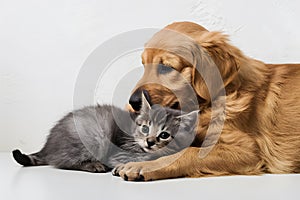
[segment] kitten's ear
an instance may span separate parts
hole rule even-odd
[[[184,127],[184,129],[192,129],[196,127],[197,125],[198,119],[198,115],[200,111],[198,110],[194,110],[196,111],[189,112],[189,113],[178,116],[177,119],[181,120],[180,121],[180,126]]]
[[[142,102],[141,111],[140,109],[141,113],[148,113],[151,108],[151,106],[144,94],[144,92],[142,92]]]

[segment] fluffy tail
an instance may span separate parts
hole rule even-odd
[[[41,154],[40,152],[33,154],[28,155],[24,154],[22,154],[20,150],[17,149],[12,152],[14,158],[20,165],[27,166],[32,166],[47,165],[47,164],[43,158],[40,154]]]

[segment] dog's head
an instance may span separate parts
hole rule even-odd
[[[240,84],[236,77],[240,65],[244,57],[238,49],[230,45],[226,36],[219,32],[210,32],[201,26],[197,24],[189,22],[178,22],[169,25],[157,33],[146,43],[144,51],[142,55],[142,60],[144,67],[144,74],[138,83],[131,96],[129,102],[134,110],[139,110],[141,105],[141,92],[144,91],[148,100],[153,104],[158,104],[177,109],[185,107],[190,107],[187,109],[198,109],[210,105],[211,100],[216,97],[221,89],[225,87],[227,91],[235,89]],[[221,79],[216,81],[217,74]]]

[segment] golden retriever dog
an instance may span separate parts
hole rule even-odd
[[[145,72],[133,92],[129,102],[134,110],[139,110],[141,102],[141,91],[145,91],[152,104],[158,104],[169,107],[181,109],[192,104],[193,95],[188,93],[188,87],[192,88],[195,96],[197,106],[191,109],[200,109],[195,139],[191,146],[173,155],[162,157],[156,160],[143,162],[131,162],[118,167],[118,173],[123,179],[131,181],[138,180],[145,181],[181,177],[196,177],[230,175],[253,175],[267,173],[300,173],[300,64],[266,64],[260,61],[247,57],[237,48],[229,43],[227,36],[219,32],[211,32],[199,25],[191,22],[178,22],[169,25],[154,35],[146,44],[142,57]],[[224,99],[224,110],[218,111],[221,103]],[[217,111],[212,111],[214,106]],[[218,75],[222,81],[218,81]]]

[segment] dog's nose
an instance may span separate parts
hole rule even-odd
[[[146,140],[148,147],[149,148],[154,145],[155,145],[155,139],[147,138]]]
[[[131,95],[131,96],[129,100],[129,103],[135,111],[139,111],[141,107],[142,102],[142,98],[141,93],[142,95],[142,90],[138,89]]]
[[[150,97],[150,96],[147,90],[137,89],[131,96],[129,100],[129,103],[135,111],[139,111],[141,107],[142,101],[142,91],[149,104],[151,104]]]

